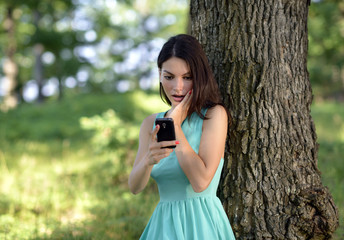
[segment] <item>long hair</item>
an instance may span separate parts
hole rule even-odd
[[[214,77],[207,58],[200,43],[192,36],[184,34],[180,34],[172,37],[163,45],[157,60],[158,69],[161,69],[164,62],[172,57],[176,57],[185,60],[189,67],[193,83],[193,94],[190,106],[187,115],[189,118],[194,111],[203,119],[206,117],[201,113],[201,108],[211,108],[218,104],[222,105],[218,85]],[[161,82],[160,85],[160,95],[163,101],[171,106],[171,103],[163,89]]]

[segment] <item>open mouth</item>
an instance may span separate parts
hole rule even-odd
[[[185,95],[172,95],[172,98],[175,100],[173,101],[180,102],[184,99]]]

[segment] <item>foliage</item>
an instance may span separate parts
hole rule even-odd
[[[151,182],[146,192],[135,197],[129,193],[127,186],[127,177],[133,163],[137,146],[138,130],[140,123],[144,117],[153,112],[163,111],[166,107],[156,94],[148,95],[141,92],[133,92],[124,94],[99,94],[68,97],[58,104],[53,101],[44,105],[30,105],[18,108],[7,113],[0,113],[0,231],[0,239],[137,239],[151,214],[158,199],[155,187]],[[107,141],[98,145],[93,142],[103,131],[103,123],[113,134]],[[127,127],[132,132],[130,137],[115,134],[119,125]],[[137,101],[151,105],[145,107],[141,104],[135,104]],[[26,119],[27,125],[23,126],[22,119]],[[80,120],[85,128],[79,126]],[[64,128],[68,129],[60,133]]]
[[[100,116],[98,115],[94,116],[90,118],[82,117],[80,122],[83,129],[88,130],[95,130],[92,138],[92,142],[98,151],[102,151],[113,148],[116,149],[120,149],[124,148],[127,144],[131,142],[136,141],[138,131],[137,126],[133,126],[121,120],[112,109],[109,109]]]
[[[333,239],[344,239],[344,198],[342,185],[344,185],[344,166],[342,162],[344,151],[344,109],[340,103],[323,102],[312,105],[312,116],[315,123],[319,146],[318,159],[318,167],[322,174],[322,180],[324,185],[328,187],[334,199],[335,203],[338,208],[339,212],[340,223]]]
[[[56,78],[61,81],[62,79],[77,73],[77,69],[84,63],[80,63],[77,58],[72,56],[66,57],[66,51],[71,50],[78,44],[83,44],[83,41],[78,40],[76,36],[81,33],[70,28],[61,28],[62,23],[56,19],[63,21],[67,19],[71,19],[75,8],[71,1],[65,0],[48,1],[36,0],[25,1],[19,0],[13,1],[0,1],[0,3],[5,11],[0,13],[0,19],[5,19],[5,13],[7,9],[12,9],[14,21],[13,26],[15,38],[10,40],[5,31],[0,33],[0,40],[1,44],[0,49],[5,52],[9,45],[9,41],[14,41],[16,48],[14,59],[19,70],[17,78],[17,90],[20,94],[26,83],[33,79],[38,82],[37,75],[37,69],[34,68],[38,63],[38,59],[42,59],[45,67],[44,72],[40,72],[44,79],[43,86],[52,77]],[[36,49],[42,49],[42,54],[38,53]],[[44,61],[47,57],[51,59],[48,61]],[[1,56],[2,59],[9,56]]]
[[[73,1],[63,0],[49,1],[39,0],[14,0],[8,1],[0,0],[0,23],[4,26],[7,7],[13,8],[13,14],[15,22],[15,44],[17,51],[15,55],[15,60],[19,67],[17,93],[21,95],[27,83],[35,81],[34,70],[36,60],[33,47],[40,43],[44,48],[43,57],[51,61],[44,61],[43,86],[52,83],[60,85],[60,89],[55,91],[61,93],[66,86],[88,91],[114,92],[112,91],[140,88],[148,89],[152,87],[151,79],[156,76],[155,65],[155,58],[164,40],[174,34],[186,32],[188,17],[188,0],[171,1],[165,0],[148,0],[144,1],[134,0],[109,1],[101,0],[77,0]],[[344,57],[343,31],[344,17],[343,19],[344,5],[341,0],[318,0],[311,3],[309,10],[308,28],[309,46],[308,68],[315,96],[320,97],[333,97],[342,99],[344,89],[343,70]],[[6,53],[9,41],[6,31],[0,31],[0,51]],[[40,18],[35,21],[34,14],[39,12]],[[5,55],[0,57],[0,65],[3,65]],[[0,68],[0,83],[3,73]]]
[[[149,0],[145,1],[133,0],[128,1],[82,0],[69,1],[65,0],[48,1],[42,0],[22,0],[6,1],[0,0],[0,6],[4,9],[0,13],[0,22],[4,25],[6,13],[6,9],[13,8],[15,40],[10,39],[16,47],[15,60],[19,69],[17,80],[17,93],[20,97],[24,92],[24,99],[30,101],[25,95],[27,83],[35,84],[39,83],[39,76],[43,76],[42,86],[55,86],[54,93],[48,93],[41,88],[37,89],[47,96],[56,95],[57,92],[62,97],[64,87],[81,89],[85,91],[92,91],[113,92],[139,88],[150,89],[154,87],[150,80],[156,75],[155,66],[155,59],[164,39],[175,33],[186,32],[187,10],[186,0],[178,0],[173,3],[166,0]],[[6,52],[9,42],[9,35],[4,31],[0,31],[0,51]],[[38,67],[39,61],[43,61],[43,70]],[[1,86],[1,74],[3,74],[0,69],[0,101],[1,99]],[[0,65],[3,65],[4,56],[0,56]],[[39,48],[43,49],[42,55],[36,52]]]
[[[309,37],[308,67],[314,92],[317,97],[330,97],[342,100],[344,93],[344,40],[344,2],[340,0],[322,0],[320,1],[313,1],[310,6],[309,13],[308,29]]]

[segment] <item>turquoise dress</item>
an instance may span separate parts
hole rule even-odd
[[[179,164],[175,152],[172,152],[168,157],[163,159],[153,167],[151,175],[157,183],[160,196],[160,200],[143,233],[140,240],[234,240],[235,238],[228,219],[220,201],[216,194],[223,165],[223,160],[222,158],[216,172],[210,184],[207,189],[199,193],[195,192]],[[195,113],[190,116],[190,121],[187,120],[183,122],[182,129],[186,138],[193,149],[197,154],[199,147],[202,131],[203,120]],[[159,113],[156,117],[163,117],[165,113]],[[202,111],[205,115],[206,110]]]

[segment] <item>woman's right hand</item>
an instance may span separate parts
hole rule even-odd
[[[175,140],[171,141],[167,141],[157,142],[157,138],[156,136],[160,128],[160,126],[156,124],[156,127],[152,130],[150,138],[149,146],[147,155],[148,159],[148,165],[154,165],[159,163],[161,159],[162,159],[169,156],[173,151],[173,149],[169,148],[162,148],[164,147],[174,145],[179,143]]]
[[[173,118],[175,126],[181,126],[184,120],[186,119],[188,111],[189,108],[192,100],[192,90],[190,90],[185,96],[183,100],[166,116],[172,118]]]

